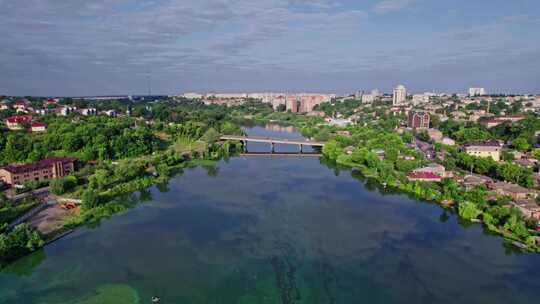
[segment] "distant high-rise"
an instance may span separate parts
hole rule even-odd
[[[393,104],[394,106],[398,106],[402,105],[406,103],[407,96],[407,92],[406,88],[402,85],[399,85],[394,89],[393,94]]]
[[[476,96],[482,96],[487,95],[485,88],[469,88],[469,96],[473,97]]]

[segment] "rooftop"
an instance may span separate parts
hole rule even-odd
[[[11,173],[17,174],[18,173],[30,172],[51,167],[55,163],[61,162],[64,164],[74,162],[78,160],[77,158],[73,157],[50,157],[45,159],[31,164],[17,165],[9,165],[2,168]]]
[[[420,179],[441,179],[441,177],[431,172],[425,172],[421,171],[419,172],[411,172],[407,175],[409,178]]]
[[[501,143],[499,141],[492,139],[494,140],[480,141],[476,141],[468,142],[463,145],[466,147],[476,146],[485,147],[501,147]]]
[[[10,123],[17,123],[30,121],[34,118],[30,115],[15,115],[17,116],[12,116],[6,119],[7,122]]]
[[[496,183],[489,184],[489,188],[496,190],[502,190],[506,192],[517,193],[530,193],[534,191],[535,190],[528,189],[523,187],[516,184],[509,183],[505,182],[494,182]]]

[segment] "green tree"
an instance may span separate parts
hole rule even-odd
[[[478,209],[474,203],[468,202],[461,202],[458,207],[459,215],[463,218],[467,220],[477,219],[477,218],[481,213],[482,215],[482,211]]]
[[[100,199],[98,191],[94,189],[88,188],[90,189],[85,190],[82,195],[82,203],[83,209],[84,209],[88,210],[96,207],[100,204]]]
[[[329,140],[330,136],[330,133],[326,128],[321,130],[316,134],[315,134],[314,138],[316,141],[320,141],[324,142]]]
[[[212,144],[218,141],[220,137],[220,134],[213,128],[209,128],[200,139],[208,144]]]
[[[335,161],[340,154],[343,153],[342,149],[336,141],[329,141],[324,145],[322,153],[330,159]]]
[[[502,165],[498,167],[497,172],[500,177],[504,180],[509,182],[518,183],[520,179],[521,173],[521,168],[517,165],[507,162]]]
[[[42,247],[45,243],[37,232],[32,230],[27,224],[22,224],[17,226],[11,231],[6,233],[0,234],[0,267],[5,265],[9,262],[14,260],[26,254],[34,251]]]
[[[61,195],[69,191],[74,188],[77,184],[77,178],[74,176],[65,176],[67,177],[59,178],[51,180],[49,184],[51,192],[57,195]]]
[[[530,145],[526,138],[521,137],[512,141],[512,143],[515,149],[521,151],[527,151],[530,147]]]

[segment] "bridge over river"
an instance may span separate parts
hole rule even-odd
[[[271,151],[274,152],[274,144],[282,144],[297,145],[299,148],[299,152],[302,153],[303,146],[322,147],[326,144],[323,142],[311,141],[307,140],[289,139],[280,139],[268,137],[246,136],[225,135],[220,137],[221,140],[232,140],[241,141],[246,148],[248,142],[268,143],[271,147]]]

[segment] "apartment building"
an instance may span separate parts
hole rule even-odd
[[[41,181],[63,177],[75,172],[77,159],[72,157],[51,157],[31,164],[17,165],[9,165],[0,169],[0,181],[10,185],[22,185],[31,181]]]

